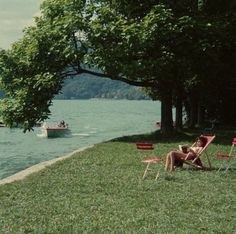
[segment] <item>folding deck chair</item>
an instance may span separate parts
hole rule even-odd
[[[233,137],[232,142],[231,148],[229,154],[225,154],[219,153],[216,155],[216,157],[223,160],[222,164],[221,165],[218,170],[219,171],[223,169],[224,168],[225,168],[225,172],[227,172],[230,167],[233,163],[236,163],[236,156],[234,155],[232,155],[234,150],[234,146],[236,146],[236,138],[234,138]]]
[[[160,162],[164,160],[163,158],[158,158],[149,156],[149,157],[142,160],[141,162],[143,163],[147,163],[147,166],[146,167],[142,178],[144,179],[146,176],[148,170],[152,170],[149,168],[150,164],[155,163],[156,163]],[[136,148],[141,151],[150,151],[154,150],[154,145],[151,143],[136,143]],[[156,181],[159,176],[159,170],[158,169],[155,179]]]
[[[196,164],[196,162],[204,152],[205,154],[208,162],[209,168],[211,168],[211,164],[209,156],[206,150],[210,143],[214,140],[215,136],[205,135],[200,135],[206,138],[207,140],[206,144],[202,149],[199,153],[198,151],[196,158],[195,158],[192,160],[190,160],[188,159],[189,155],[188,153],[187,155],[183,160],[184,163],[192,166],[198,168],[200,168],[200,166]],[[194,147],[196,143],[195,141],[195,143],[190,147]]]

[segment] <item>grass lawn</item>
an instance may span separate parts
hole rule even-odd
[[[236,168],[232,169],[226,173],[217,171],[221,161],[213,156],[218,152],[227,153],[229,152],[232,135],[224,133],[217,134],[215,141],[208,148],[213,166],[213,170],[201,171],[184,168],[171,173],[165,173],[163,169],[164,163],[155,164],[146,179],[142,180],[142,175],[146,165],[139,161],[146,156],[136,150],[134,142],[139,141],[150,141],[155,143],[155,150],[152,154],[156,156],[165,156],[169,151],[177,148],[179,144],[186,143],[192,144],[196,136],[188,135],[178,135],[167,138],[162,137],[157,133],[122,138],[96,145],[95,147],[79,153],[66,160],[61,161],[40,172],[32,174],[24,180],[0,186],[0,233],[117,233],[235,233],[236,227],[236,189],[235,185],[236,179]],[[160,179],[154,181],[156,169],[160,169]]]

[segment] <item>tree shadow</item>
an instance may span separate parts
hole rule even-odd
[[[154,132],[143,134],[138,134],[136,135],[119,137],[112,140],[110,141],[115,142],[124,142],[128,143],[145,142],[149,142],[154,144],[159,143],[178,143],[181,141],[187,141],[194,142],[195,138],[200,135],[202,135],[203,131],[196,129],[186,129],[182,131],[176,131],[170,134],[166,135],[167,134],[162,134],[160,130],[158,130]],[[232,138],[236,136],[236,134],[234,130],[216,130],[213,135],[217,136],[214,140],[213,144],[218,144],[231,146]]]

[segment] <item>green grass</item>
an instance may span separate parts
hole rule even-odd
[[[226,173],[216,171],[221,162],[213,156],[218,152],[229,152],[232,134],[226,134],[222,132],[208,150],[211,155],[211,159],[214,169],[207,171],[199,171],[185,168],[179,169],[172,173],[164,173],[163,164],[154,164],[146,179],[142,180],[142,175],[146,165],[140,162],[146,155],[136,151],[134,142],[143,140],[155,142],[155,150],[152,154],[156,156],[165,156],[169,150],[175,149],[181,143],[192,143],[195,136],[183,134],[170,137],[163,137],[156,133],[139,136],[126,137],[97,145],[93,148],[76,154],[69,159],[59,162],[43,171],[31,175],[24,180],[5,185],[0,187],[0,233],[110,233],[235,233],[236,228],[235,211],[235,196],[236,168]],[[160,168],[160,178],[155,182],[155,172]]]

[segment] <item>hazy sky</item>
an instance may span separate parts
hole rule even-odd
[[[33,17],[38,14],[39,14],[40,10],[40,3],[44,1],[42,0],[0,0],[0,48],[4,49],[8,49],[11,43],[12,43],[18,39],[22,36],[22,31],[25,27],[33,24]]]

